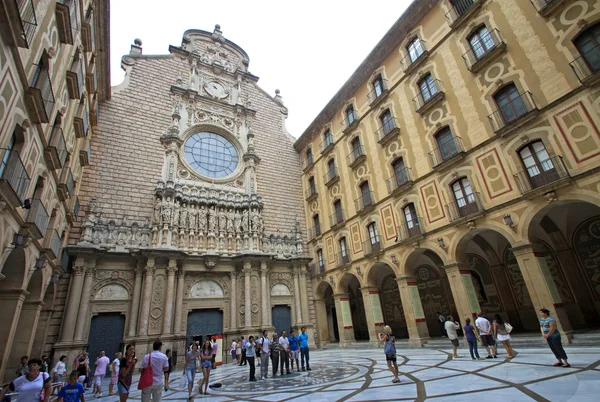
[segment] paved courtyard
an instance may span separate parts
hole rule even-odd
[[[518,356],[510,362],[503,359],[505,353],[498,358],[482,361],[471,361],[467,350],[462,349],[463,359],[453,359],[449,350],[408,349],[400,351],[398,362],[401,374],[401,384],[393,384],[381,349],[336,349],[311,352],[311,372],[302,372],[251,383],[247,381],[248,366],[240,367],[229,364],[220,367],[211,372],[211,383],[222,382],[222,388],[209,390],[210,396],[198,395],[194,386],[194,400],[227,401],[384,401],[401,400],[464,401],[468,400],[499,401],[596,401],[600,392],[600,348],[566,348],[572,367],[568,368],[551,366],[556,361],[548,348],[520,349]],[[163,395],[163,400],[187,400],[187,391],[178,390],[182,371],[177,370],[171,377],[171,390]],[[140,394],[135,385],[130,400],[140,400]],[[103,401],[116,401],[117,397],[103,397]],[[196,381],[200,380],[201,374],[197,374]]]

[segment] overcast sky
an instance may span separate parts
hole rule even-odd
[[[184,30],[195,28],[212,32],[215,24],[220,24],[224,36],[244,49],[250,57],[249,72],[260,77],[258,84],[271,95],[278,88],[289,113],[286,125],[289,132],[298,138],[407,7],[412,0],[372,0],[368,2],[331,0],[279,1],[256,0],[251,2],[235,0],[226,1],[170,0],[166,1],[112,0],[110,4],[111,26],[111,79],[113,87],[123,81],[123,72],[120,67],[121,56],[128,53],[134,38],[141,38],[144,54],[168,54],[168,45],[180,46]]]

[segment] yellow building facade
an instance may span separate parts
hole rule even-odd
[[[440,334],[438,313],[463,321],[477,313],[499,314],[520,332],[539,331],[537,310],[548,307],[569,339],[577,338],[577,330],[600,325],[600,130],[600,92],[597,84],[600,72],[600,9],[596,0],[415,0],[294,145],[304,161],[303,180],[309,250],[313,258],[313,283],[319,343],[375,340],[384,323],[389,324],[397,337],[405,337],[415,347]]]

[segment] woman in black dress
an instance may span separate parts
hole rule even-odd
[[[165,391],[169,391],[169,380],[170,374],[172,371],[172,353],[171,349],[167,349],[165,354],[168,358],[168,370],[164,372],[165,381],[165,385],[164,387]]]

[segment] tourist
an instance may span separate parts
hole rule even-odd
[[[309,360],[308,334],[306,332],[306,328],[301,326],[301,334],[297,337],[300,344],[300,353],[301,357],[302,371],[305,371],[305,359],[306,361],[306,370],[311,371]]]
[[[268,363],[270,347],[269,348],[270,342],[267,330],[263,330],[262,337],[259,339],[258,343],[260,346],[261,371],[261,379],[266,379],[268,376]]]
[[[454,321],[453,317],[450,314],[444,324],[445,326],[445,331],[449,340],[451,341],[453,350],[453,357],[456,358],[463,358],[457,354],[457,349],[459,345],[458,334],[457,336],[457,331],[460,327],[458,323]]]
[[[28,364],[29,358],[28,356],[22,356],[20,360],[20,365],[18,369],[17,369],[15,373],[17,377],[19,377],[23,376],[29,372]]]
[[[396,353],[395,338],[392,333],[390,326],[386,325],[384,328],[384,332],[378,334],[380,341],[384,343],[384,352],[386,356],[386,361],[389,369],[392,373],[394,377],[391,383],[399,383],[398,371],[397,358]]]
[[[66,364],[67,356],[63,355],[62,355],[57,362],[52,370],[53,378],[53,382],[56,383],[64,381],[64,375],[66,371]]]
[[[48,365],[49,367],[47,355],[43,354],[45,355],[42,355],[41,360],[42,363],[40,368],[40,372],[48,372]]]
[[[465,322],[466,322],[465,326],[463,327],[466,338],[469,345],[469,351],[473,361],[477,359],[481,360],[485,360],[485,358],[481,358],[478,352],[477,343],[477,337],[475,333],[476,329],[472,326],[470,318],[466,318]]]
[[[39,371],[42,363],[40,359],[31,359],[26,363],[27,369],[24,375],[20,376],[14,380],[0,392],[0,401],[4,400],[5,396],[8,391],[18,393],[18,402],[48,402],[51,394],[52,385],[50,374]]]
[[[271,358],[272,370],[272,376],[275,377],[279,371],[280,352],[282,349],[279,343],[279,337],[277,333],[273,333],[273,338],[270,344],[270,349],[269,353]],[[281,373],[283,376],[283,366],[281,369]]]
[[[255,340],[254,336],[250,336],[248,341],[246,343],[247,352],[246,355],[246,359],[250,367],[249,368],[250,372],[249,373],[249,381],[253,382],[257,381],[255,374]]]
[[[290,331],[289,344],[290,342],[290,354],[291,366],[292,372],[294,369],[294,360],[296,363],[296,369],[299,373],[300,369],[299,358],[299,344],[298,337],[295,336],[295,332],[293,328]]]
[[[219,345],[218,344],[216,337],[213,337],[211,343],[212,350],[212,354],[211,365],[212,369],[216,369],[216,357]]]
[[[285,364],[286,374],[291,374],[289,365],[290,349],[289,340],[286,335],[286,331],[282,331],[281,337],[279,339],[279,344],[281,349],[280,352],[280,360],[281,370],[282,376],[284,373],[284,366]]]
[[[214,360],[213,346],[210,341],[206,340],[202,348],[200,355],[202,362],[203,377],[199,385],[199,393],[201,394],[208,395],[207,389],[208,389],[209,380],[211,368]],[[204,383],[204,392],[202,392],[202,386]],[[214,344],[216,345],[216,341]]]
[[[483,313],[479,313],[477,318],[475,322],[475,325],[479,332],[481,338],[482,344],[485,347],[488,354],[487,359],[497,358],[497,350],[496,343],[493,336],[492,331],[492,327],[489,321]]]
[[[87,367],[87,371],[86,382],[84,385],[85,388],[88,389],[93,386],[93,376],[90,375],[90,365],[89,354],[86,352],[83,353],[83,358]]]
[[[79,351],[77,355],[73,361],[73,370],[77,370],[79,366],[79,361],[81,357],[83,357],[84,352],[83,351]]]
[[[120,361],[122,357],[122,353],[121,352],[117,352],[116,354],[115,352],[115,358],[113,361],[110,366],[111,378],[109,386],[109,396],[115,395],[118,393],[114,392],[113,391],[114,385],[116,385],[118,381],[118,376],[120,365]]]
[[[183,375],[187,375],[187,384],[188,388],[189,398],[191,398],[197,366],[197,360],[199,360],[199,353],[197,345],[193,342],[191,350],[187,352],[184,366],[184,370]]]
[[[441,337],[446,337],[445,322],[446,320],[444,316],[438,311],[437,313],[436,311],[437,318],[441,333]]]
[[[558,329],[556,321],[550,315],[550,311],[544,308],[540,309],[540,326],[543,337],[545,338],[551,350],[557,359],[557,362],[552,365],[554,366],[571,367],[567,360],[567,355],[562,345],[561,336],[560,332]]]
[[[140,365],[140,371],[143,375],[143,371],[150,366],[152,367],[153,380],[152,385],[142,390],[142,397],[141,395],[142,402],[149,402],[151,397],[154,402],[160,402],[162,398],[164,378],[164,372],[168,370],[168,359],[166,355],[161,352],[162,347],[162,343],[160,340],[156,340],[153,344],[153,350],[150,354],[145,355]]]
[[[78,381],[82,383],[86,388],[86,386],[88,382],[89,374],[90,369],[86,359],[85,354],[82,354],[79,360],[77,370],[79,374]]]
[[[261,365],[261,348],[259,347],[255,347],[255,358],[256,365],[260,367]],[[259,339],[258,337],[254,339]],[[256,344],[256,341],[255,342]],[[262,372],[262,369],[261,370]]]
[[[247,349],[246,345],[247,341],[245,339],[243,335],[241,338],[241,360],[239,363],[240,367],[242,365],[246,365],[247,363]]]
[[[242,349],[241,339],[239,338],[238,337],[236,344],[236,363],[241,363]]]
[[[168,361],[168,370],[164,372],[165,379],[165,383],[164,390],[167,391],[169,390],[169,381],[170,375],[172,371],[172,353],[171,349],[167,349],[165,353],[167,357]]]
[[[98,397],[102,397],[102,382],[106,373],[106,369],[110,363],[110,359],[105,355],[105,351],[101,350],[95,362],[96,368],[94,373],[95,377],[94,396]]]
[[[131,386],[132,382],[133,373],[135,369],[135,365],[137,364],[137,358],[135,358],[135,346],[130,344],[126,346],[125,352],[125,356],[121,359],[120,364],[117,387],[119,392],[120,402],[126,402],[128,398],[129,394],[129,390]]]
[[[230,352],[232,359],[232,363],[236,364],[238,363],[237,358],[237,351],[236,353],[237,347],[237,343],[235,338],[234,338],[231,345]]]
[[[57,395],[57,402],[85,402],[85,389],[82,384],[78,380],[78,371],[75,370],[70,373],[69,378],[69,382],[65,386],[61,388]]]
[[[516,351],[515,353],[510,344],[510,340],[511,338],[509,333],[505,326],[505,324],[499,314],[494,314],[493,330],[495,337],[496,335],[497,340],[501,342],[506,350],[508,354],[506,358],[510,359],[514,358]]]

